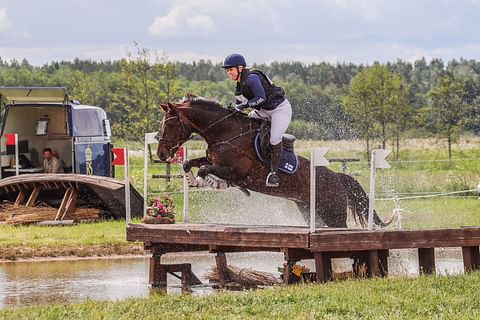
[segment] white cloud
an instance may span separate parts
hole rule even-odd
[[[13,24],[8,17],[7,12],[5,8],[0,8],[0,32],[2,32],[11,29],[13,26]]]
[[[153,23],[149,28],[149,34],[157,36],[167,36],[190,35],[208,35],[216,31],[216,27],[214,22],[210,16],[203,14],[197,13],[185,6],[177,6],[170,10],[166,16],[156,17]]]

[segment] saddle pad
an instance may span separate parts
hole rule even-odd
[[[279,170],[285,173],[289,174],[293,174],[297,171],[299,163],[298,158],[296,154],[284,148],[282,150],[282,158],[280,163]],[[262,155],[260,143],[260,134],[258,133],[254,140],[254,148],[257,156],[259,160],[263,163],[268,164],[270,163],[269,159],[266,159],[265,155]]]

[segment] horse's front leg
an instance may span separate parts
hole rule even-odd
[[[206,165],[211,164],[208,159],[207,157],[200,157],[202,158],[197,158],[189,160],[185,160],[183,163],[183,169],[185,173],[189,173],[193,166],[194,167],[200,168],[202,166]]]
[[[204,178],[209,174],[212,174],[222,179],[226,180],[235,184],[237,184],[241,181],[242,175],[238,169],[226,166],[202,165],[197,173],[199,177]]]

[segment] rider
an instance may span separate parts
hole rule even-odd
[[[286,99],[284,90],[280,87],[274,85],[273,83],[262,71],[246,68],[246,60],[241,54],[230,54],[224,60],[222,68],[226,69],[228,77],[232,80],[237,82],[235,94],[237,104],[236,107],[237,112],[249,107],[255,109],[249,113],[249,117],[258,118],[266,118],[271,121],[270,138],[271,162],[270,172],[266,179],[266,187],[279,187],[280,181],[277,172],[280,164],[282,151],[282,138],[289,125],[292,115],[292,109],[288,100]]]

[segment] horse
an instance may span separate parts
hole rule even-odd
[[[157,154],[161,161],[167,161],[172,158],[178,149],[196,133],[205,139],[207,145],[206,156],[185,161],[183,167],[186,173],[193,167],[199,168],[197,175],[204,178],[211,174],[227,181],[233,186],[269,195],[283,197],[294,201],[302,213],[306,222],[309,222],[310,202],[310,164],[307,158],[298,156],[299,164],[297,171],[293,174],[278,173],[281,181],[279,188],[270,188],[265,186],[265,178],[269,171],[269,165],[260,161],[255,152],[252,142],[266,120],[251,118],[241,112],[222,107],[219,103],[199,97],[190,96],[177,103],[168,102],[160,105],[165,112],[157,138],[159,142]],[[335,172],[326,167],[316,167],[316,218],[320,217],[327,227],[346,228],[348,211],[352,212],[356,223],[365,228],[368,220],[368,197],[359,183],[349,175]],[[391,222],[383,222],[374,211],[374,224],[379,227],[386,227]]]

